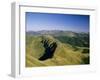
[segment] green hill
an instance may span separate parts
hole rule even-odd
[[[77,47],[72,45],[68,43],[64,43],[58,39],[50,35],[40,35],[36,36],[28,35],[26,37],[26,67],[35,67],[39,66],[37,67],[42,66],[54,66],[69,65],[76,65],[85,64],[89,64],[89,51],[87,50],[90,50],[86,47]]]

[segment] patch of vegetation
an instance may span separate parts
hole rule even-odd
[[[83,57],[84,64],[90,64],[90,57],[89,56],[84,58]]]
[[[83,49],[82,53],[89,53],[89,49]]]
[[[87,36],[80,36],[74,37],[62,36],[55,36],[55,38],[59,40],[63,43],[67,43],[73,46],[84,47],[89,47],[89,37]]]

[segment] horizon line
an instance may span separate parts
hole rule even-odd
[[[65,31],[74,32],[78,32],[83,33],[81,32],[85,33],[89,33],[89,31],[79,31],[67,30],[29,30],[25,32],[27,32],[33,31],[34,32],[45,31]]]

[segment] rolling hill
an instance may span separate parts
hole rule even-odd
[[[41,31],[35,32],[31,31],[26,33],[26,67],[49,66],[53,66],[70,65],[76,65],[85,64],[89,64],[89,34],[87,33],[77,33],[69,31]],[[76,41],[79,43],[75,44],[73,43],[76,43]],[[69,38],[69,43],[67,39]],[[85,44],[87,45],[82,45]],[[74,38],[76,39],[73,39]]]

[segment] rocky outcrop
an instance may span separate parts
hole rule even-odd
[[[40,42],[42,43],[44,48],[45,48],[45,53],[38,59],[42,61],[53,57],[54,55],[54,53],[57,47],[57,43],[53,41],[54,42],[49,42],[49,40],[44,39]]]

